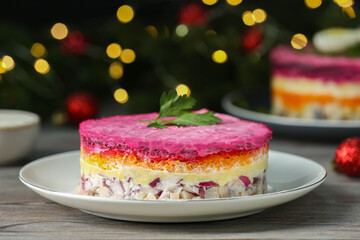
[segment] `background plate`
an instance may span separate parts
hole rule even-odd
[[[256,213],[266,208],[278,205],[295,199],[309,192],[318,186],[325,180],[326,170],[319,164],[305,158],[290,154],[273,151],[269,151],[269,166],[267,176],[270,192],[266,194],[260,195],[221,199],[195,200],[130,200],[114,199],[79,195],[75,193],[80,173],[79,159],[80,151],[73,151],[43,158],[32,162],[26,165],[20,170],[19,177],[24,184],[42,196],[58,203],[96,215],[115,219],[148,222],[184,222],[207,221],[233,218]]]
[[[353,136],[360,135],[360,120],[333,120],[292,118],[283,116],[279,116],[247,109],[240,107],[235,104],[238,101],[244,101],[248,103],[250,109],[262,109],[269,112],[270,108],[270,102],[268,94],[262,93],[244,95],[237,91],[238,92],[232,92],[226,95],[222,100],[222,107],[228,113],[243,119],[264,123],[268,125],[273,129],[275,134],[310,137],[323,139],[327,138],[340,139]]]

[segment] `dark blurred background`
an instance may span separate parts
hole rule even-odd
[[[5,1],[1,4],[0,25],[0,57],[10,56],[14,63],[0,67],[0,108],[22,109],[35,112],[55,124],[76,123],[84,118],[94,117],[104,108],[111,108],[111,114],[158,111],[158,99],[162,92],[171,89],[194,96],[198,101],[198,107],[205,107],[218,111],[222,111],[220,103],[222,97],[229,92],[238,89],[244,93],[268,89],[270,71],[267,56],[272,47],[279,44],[289,44],[294,33],[303,33],[310,42],[313,34],[320,29],[331,27],[357,27],[359,22],[359,6],[356,2],[344,0],[294,0],[290,1],[280,0],[265,1],[257,0],[242,0],[164,1],[160,0],[144,1],[16,1]]]

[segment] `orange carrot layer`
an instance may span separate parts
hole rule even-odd
[[[305,105],[309,103],[313,103],[315,102],[323,105],[328,103],[335,102],[348,107],[353,108],[360,106],[360,97],[348,98],[344,98],[340,99],[330,95],[320,95],[304,94],[290,93],[285,91],[274,89],[272,91],[272,96],[274,97],[278,97],[282,99],[284,104],[287,108],[290,108],[295,110],[299,110]]]
[[[81,158],[90,164],[105,170],[112,170],[121,167],[139,167],[153,170],[177,173],[191,172],[194,173],[208,173],[220,170],[228,170],[235,166],[244,166],[258,159],[259,154],[262,156],[268,152],[268,145],[267,145],[259,149],[249,152],[241,152],[233,154],[224,152],[224,153],[210,155],[194,161],[189,161],[185,162],[171,159],[158,161],[146,161],[139,159],[134,155],[123,155],[102,153],[96,154],[86,154],[83,150],[81,153]]]

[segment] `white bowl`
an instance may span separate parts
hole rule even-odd
[[[13,161],[17,160],[23,157],[30,151],[34,144],[39,131],[40,120],[39,116],[34,113],[24,111],[16,110],[10,110],[0,109],[0,164],[4,164]]]

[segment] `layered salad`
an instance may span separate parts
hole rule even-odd
[[[270,60],[272,64],[271,90],[272,100],[272,112],[277,115],[314,119],[327,119],[344,120],[349,119],[356,120],[360,120],[360,56],[349,56],[349,48],[356,46],[360,46],[360,30],[353,31],[341,29],[332,29],[322,31],[315,35],[314,40],[314,47],[301,50],[295,50],[288,46],[278,46],[270,53]]]
[[[266,172],[268,164],[268,147],[272,132],[268,127],[262,124],[246,121],[224,114],[217,113],[215,114],[221,121],[213,125],[203,126],[170,126],[163,129],[151,128],[143,121],[154,119],[157,113],[108,117],[96,120],[88,120],[80,124],[81,146],[81,175],[78,190],[79,194],[112,198],[125,199],[177,200],[227,198],[266,193]]]

